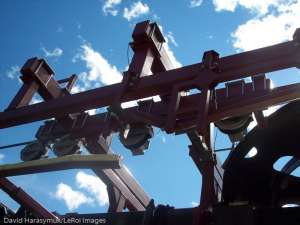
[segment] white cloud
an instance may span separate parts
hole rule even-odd
[[[232,13],[235,9],[237,5],[237,2],[234,0],[213,0],[213,3],[215,7],[216,12],[217,11],[223,11],[221,10],[232,11]]]
[[[166,39],[166,41],[165,48],[167,52],[170,59],[170,60],[174,66],[174,68],[178,68],[183,66],[182,65],[176,58],[173,52],[170,48],[168,44],[168,39]]]
[[[90,44],[85,44],[81,45],[82,53],[80,56],[81,60],[85,61],[86,65],[86,67],[90,70],[86,73],[81,73],[80,76],[81,80],[85,82],[87,86],[89,86],[101,83],[105,85],[110,85],[116,83],[121,82],[122,78],[121,74],[116,67],[116,66],[109,64],[109,62],[102,56],[100,52],[95,51]]]
[[[84,189],[96,199],[100,206],[103,206],[109,203],[109,201],[106,186],[97,176],[86,174],[85,172],[81,171],[76,174],[76,180],[78,187]]]
[[[53,51],[49,50],[48,50],[44,47],[41,48],[41,49],[44,53],[46,58],[47,57],[59,57],[63,54],[63,50],[62,49],[57,47],[52,50]]]
[[[275,44],[291,39],[296,28],[299,27],[300,15],[300,0],[292,1],[275,1],[275,0],[271,2],[267,1],[264,3],[266,1],[259,1],[263,4],[267,4],[269,2],[269,8],[272,4],[274,10],[264,15],[259,14],[245,23],[238,26],[236,30],[232,33],[233,41],[233,45],[237,50],[241,51],[245,51],[263,47]],[[264,6],[264,7],[268,12],[268,7]]]
[[[103,5],[102,10],[106,16],[107,15],[110,14],[110,15],[115,16],[118,14],[118,10],[115,7],[121,3],[123,1],[121,0],[106,0],[104,4]]]
[[[32,105],[30,104],[35,104],[39,103],[43,101],[40,96],[36,95],[35,94],[29,104]]]
[[[194,201],[192,201],[191,204],[192,207],[196,207],[199,206],[199,203],[198,203]]]
[[[83,86],[78,84],[77,84],[74,86],[73,87],[71,90],[71,93],[74,94],[85,91],[86,89],[84,86],[83,84]]]
[[[168,55],[170,60],[176,69],[177,68],[182,67],[182,65],[176,58],[172,50],[170,49],[169,44],[169,38],[165,35],[164,35],[165,37],[166,43],[164,43],[164,46],[166,51]],[[162,33],[164,34],[163,30],[163,27],[159,25],[159,27]]]
[[[231,11],[231,12],[235,11],[238,6],[245,8],[253,12],[254,13],[261,14],[259,15],[265,14],[269,11],[271,7],[276,7],[285,2],[291,2],[291,0],[213,0],[213,3],[216,11]]]
[[[129,21],[140,16],[144,14],[147,14],[150,10],[149,6],[145,3],[143,3],[140,1],[137,2],[133,3],[130,8],[129,10],[126,6],[126,8],[124,8],[123,17],[127,19]]]
[[[120,82],[122,81],[122,75],[120,71],[115,67],[117,66],[112,65],[102,56],[100,52],[95,51],[89,43],[84,43],[81,47],[80,51],[73,57],[72,62],[75,63],[79,60],[85,61],[86,67],[90,70],[86,72],[81,72],[78,76],[78,83],[73,87],[71,92],[72,94],[85,91],[85,90],[98,87],[104,85],[108,85]],[[132,107],[137,105],[137,101],[129,101],[131,102],[122,103],[122,107],[125,108]],[[88,111],[90,115],[94,115],[96,112],[96,108]]]
[[[178,44],[175,39],[173,33],[169,31],[166,36],[174,46],[178,47]]]
[[[0,154],[0,161],[2,161],[5,157],[5,155],[4,154]]]
[[[78,208],[80,205],[85,204],[89,204],[93,202],[93,199],[92,199],[88,197],[83,193],[78,191],[73,190],[71,187],[63,183],[61,183],[57,185],[57,189],[54,195],[55,197],[56,198],[60,200],[64,200],[67,206],[70,211]]]
[[[192,8],[193,8],[201,6],[201,5],[203,2],[203,0],[191,0],[190,3],[190,5],[188,5]]]
[[[11,66],[11,67],[6,73],[7,77],[11,79],[15,79],[17,76],[20,70],[20,67],[17,65],[13,65],[15,66]]]
[[[78,78],[77,84],[73,87],[71,93],[73,94],[104,85],[108,85],[116,83],[121,82],[122,78],[122,73],[115,67],[117,66],[112,65],[104,58],[100,52],[98,52],[92,48],[91,44],[83,40],[84,44],[81,45],[77,54],[72,58],[72,62],[75,63],[79,60],[85,62],[88,71],[79,73]]]

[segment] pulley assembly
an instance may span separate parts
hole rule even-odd
[[[224,133],[228,135],[232,143],[237,142],[242,140],[247,133],[247,128],[249,125],[251,121],[253,121],[251,114],[246,114],[248,115],[245,115],[233,117],[216,122],[215,125]]]
[[[47,154],[49,149],[46,146],[39,142],[34,142],[27,145],[22,149],[20,153],[20,157],[22,161],[28,161],[40,159],[44,157],[46,157]]]
[[[144,154],[144,150],[148,148],[150,143],[150,140],[153,136],[153,128],[150,126],[145,124],[139,123],[135,123],[137,124],[131,124],[125,128],[121,129],[120,133],[119,138],[121,142],[124,146],[125,147],[131,150],[133,155],[142,155]]]
[[[59,157],[62,156],[81,153],[80,152],[81,143],[80,140],[75,139],[69,136],[70,135],[66,135],[61,138],[57,139],[56,139],[53,145],[53,151],[55,155]]]

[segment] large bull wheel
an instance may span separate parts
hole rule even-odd
[[[236,148],[231,152],[224,165],[223,198],[225,203],[242,202],[255,205],[268,206],[281,206],[285,204],[300,204],[300,178],[290,175],[299,165],[300,153],[300,101],[296,101],[286,105],[271,115],[267,119],[267,124],[266,128],[254,128]],[[280,158],[285,156],[293,156],[292,160],[285,165],[282,171],[276,171],[273,164]],[[258,151],[254,157],[246,157],[249,151],[254,148]]]

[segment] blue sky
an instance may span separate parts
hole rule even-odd
[[[73,73],[78,74],[80,79],[74,91],[81,91],[118,82],[121,78],[121,73],[128,66],[127,49],[135,23],[148,19],[159,22],[167,39],[166,46],[176,67],[200,62],[204,51],[214,49],[223,56],[282,42],[292,38],[293,31],[300,26],[300,0],[211,0],[153,1],[98,0],[32,1],[2,0],[0,4],[0,45],[1,49],[0,80],[1,95],[0,100],[0,110],[4,110],[21,85],[18,79],[18,70],[28,58],[35,56],[46,58],[56,74],[56,79],[64,78]],[[199,174],[188,154],[188,147],[189,142],[185,136],[166,135],[163,131],[156,130],[156,134],[144,156],[134,157],[121,145],[116,137],[112,146],[114,152],[124,155],[124,161],[130,171],[156,203],[169,204],[178,207],[189,207],[199,200],[201,183]],[[105,187],[101,181],[95,178],[92,172],[79,170],[66,171],[16,177],[10,178],[52,211],[63,213],[70,211],[84,212],[105,212],[108,206]],[[33,139],[35,133],[41,122],[0,130],[0,145],[10,144]],[[294,69],[267,74],[273,81],[275,87],[300,81],[300,72]],[[0,163],[9,163],[18,161],[20,148],[13,148],[0,151]],[[226,137],[219,132],[216,144],[217,148],[228,147],[229,143]],[[0,191],[0,200],[13,209],[17,209],[17,204],[8,198],[4,193]],[[224,160],[226,152],[218,155]],[[36,96],[33,101],[37,103],[40,99]]]

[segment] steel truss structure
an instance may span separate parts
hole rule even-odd
[[[300,107],[297,101],[287,105],[270,117],[264,117],[262,110],[272,106],[300,99],[300,84],[293,84],[272,89],[270,80],[266,78],[265,73],[296,67],[300,69],[300,29],[297,29],[291,41],[259,49],[223,57],[213,50],[204,53],[201,62],[175,69],[164,46],[165,40],[157,24],[145,21],[135,25],[130,45],[134,54],[128,69],[123,74],[123,80],[119,83],[74,94],[70,94],[78,76],[74,74],[66,79],[56,81],[52,70],[44,59],[30,58],[21,69],[23,85],[9,105],[0,115],[0,129],[47,119],[36,133],[37,141],[44,146],[52,146],[56,140],[63,137],[82,142],[89,152],[100,156],[92,162],[79,157],[77,162],[69,162],[68,168],[79,167],[82,161],[85,168],[91,168],[95,173],[107,186],[109,201],[108,213],[100,214],[73,214],[59,215],[51,213],[22,190],[9,181],[6,176],[64,169],[63,165],[58,162],[53,165],[32,165],[36,160],[0,169],[0,187],[21,205],[21,209],[15,214],[5,206],[1,204],[2,218],[16,218],[24,216],[24,212],[29,213],[31,218],[41,218],[60,219],[77,218],[104,219],[107,224],[156,225],[257,224],[299,224],[299,208],[281,208],[282,204],[298,203],[298,179],[291,180],[291,189],[277,190],[276,197],[267,195],[271,184],[279,186],[287,179],[285,174],[289,174],[299,166],[298,153],[294,151],[288,153],[296,156],[278,173],[263,166],[265,162],[271,167],[278,157],[285,154],[267,154],[269,147],[261,144],[261,138],[266,137],[270,146],[275,137],[280,136],[280,129],[286,127],[291,131],[293,140],[299,139],[296,127],[298,123],[297,111]],[[139,143],[127,143],[133,154],[142,154],[152,136],[151,129],[152,125],[169,133],[186,134],[192,143],[189,147],[191,157],[202,175],[202,187],[199,207],[187,209],[175,209],[169,206],[155,206],[153,201],[112,153],[110,146],[112,133],[121,133],[124,137],[138,126]],[[220,129],[220,123],[253,114],[258,123],[257,127],[241,139],[237,147],[234,146],[223,168],[216,156],[212,138],[215,123]],[[263,158],[253,159],[247,161],[244,157],[253,146],[264,150]],[[85,111],[93,108],[109,107],[107,112],[94,115],[90,115]],[[45,101],[33,105],[29,104],[35,92],[39,94]],[[120,103],[137,100],[137,106],[123,109]],[[152,96],[159,96],[162,101],[154,102]],[[286,143],[276,142],[278,146],[285,147]],[[292,147],[297,147],[296,141],[290,141]],[[251,82],[244,82],[245,77],[251,77]],[[244,177],[246,173],[250,182],[245,182]],[[263,173],[262,180],[255,179]],[[225,83],[225,87],[219,88],[220,83]],[[123,212],[126,207],[130,212]]]

